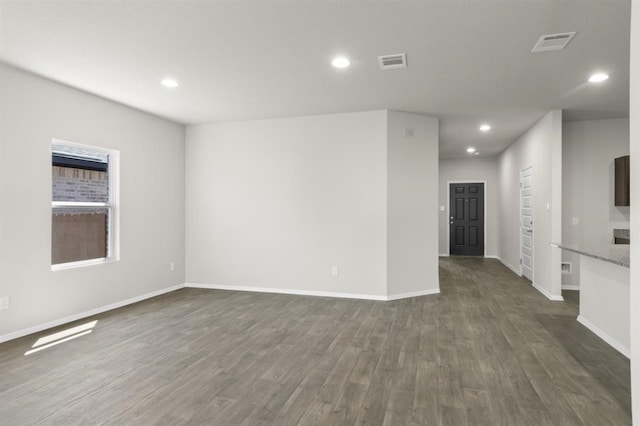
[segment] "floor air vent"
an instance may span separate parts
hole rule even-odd
[[[381,69],[386,70],[393,69],[406,68],[407,66],[406,54],[399,54],[380,56],[378,57]]]
[[[533,53],[549,51],[560,50],[564,49],[576,34],[576,32],[568,32],[566,33],[562,33],[549,35],[545,35],[541,36],[537,42],[532,50]]]

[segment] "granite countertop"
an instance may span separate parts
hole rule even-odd
[[[612,244],[606,245],[570,244],[560,243],[551,243],[551,246],[560,248],[569,251],[601,260],[625,267],[630,268],[630,245],[616,245]]]

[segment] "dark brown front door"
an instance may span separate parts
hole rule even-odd
[[[465,255],[484,256],[484,183],[451,183],[450,188],[450,255]]]

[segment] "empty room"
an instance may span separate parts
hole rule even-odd
[[[640,276],[630,264],[640,262],[635,242],[640,215],[630,205],[640,194],[640,166],[630,159],[640,147],[640,5],[630,0],[358,0],[0,1],[0,424],[5,425],[587,425],[640,425]]]

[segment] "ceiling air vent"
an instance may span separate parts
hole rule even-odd
[[[385,70],[402,68],[406,68],[407,66],[406,54],[402,53],[404,54],[399,54],[380,56],[378,58],[381,69]]]
[[[545,35],[541,36],[537,42],[532,50],[533,53],[549,51],[560,50],[564,49],[571,40],[575,36],[576,32],[568,32],[566,33],[562,33],[549,35]]]

